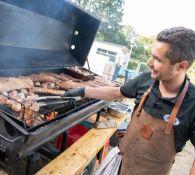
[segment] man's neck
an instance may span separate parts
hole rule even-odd
[[[185,74],[181,74],[177,76],[172,79],[168,80],[160,80],[159,85],[159,89],[161,93],[162,96],[165,97],[169,97],[169,98],[177,96],[178,93],[185,79]]]

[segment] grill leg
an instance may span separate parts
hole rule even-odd
[[[25,175],[33,175],[34,173],[34,169],[36,164],[37,158],[35,155],[36,154],[32,154],[28,156],[27,157],[27,162],[25,170]]]
[[[96,118],[96,122],[98,122],[100,118],[101,112],[102,111],[98,111],[97,114]]]
[[[67,147],[67,141],[68,131],[65,131],[62,135],[63,138],[61,144],[60,149],[60,153],[62,153]]]

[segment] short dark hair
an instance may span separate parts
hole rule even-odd
[[[188,61],[189,65],[189,66],[193,63],[195,56],[195,31],[192,30],[187,28],[181,27],[175,27],[173,28],[165,29],[158,34],[156,39],[157,41],[167,43],[169,46],[169,50],[166,54],[166,56],[169,60],[170,59],[171,64],[176,64],[176,63],[184,60]]]

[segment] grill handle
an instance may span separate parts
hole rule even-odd
[[[82,98],[80,96],[70,97],[54,96],[40,96],[42,97],[37,97],[34,99],[39,100],[49,100],[47,99],[54,100],[71,100],[72,99],[76,101],[80,101]]]

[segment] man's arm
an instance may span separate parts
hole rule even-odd
[[[70,97],[79,96],[83,97],[94,98],[104,100],[110,100],[110,101],[124,98],[121,93],[120,91],[120,87],[115,87],[105,86],[103,87],[92,87],[80,88],[72,89],[68,91],[65,92],[62,96]]]
[[[72,89],[65,92],[62,96],[71,97],[77,96],[93,98],[104,100],[110,100],[110,101],[124,98],[125,97],[132,98],[136,98],[137,93],[137,89],[144,83],[149,82],[147,81],[151,80],[151,73],[149,72],[145,72],[143,73],[137,77],[127,82],[127,83],[120,87],[113,87],[109,86],[99,87],[94,87],[76,88]]]
[[[98,87],[94,88],[90,87],[86,87],[85,90],[84,96],[86,97],[99,99],[104,100],[115,100],[124,98],[121,93],[120,91],[120,87],[112,87],[107,86],[103,87]]]

